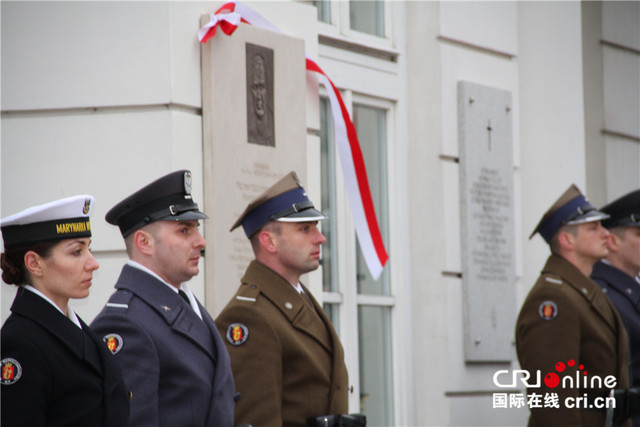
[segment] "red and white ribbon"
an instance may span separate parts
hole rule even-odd
[[[347,193],[360,247],[372,277],[377,280],[386,265],[388,257],[378,224],[368,181],[364,160],[355,129],[340,93],[331,80],[310,56],[306,54],[306,70],[317,73],[321,83],[326,87],[329,96],[336,136],[335,140],[341,161]],[[212,15],[209,23],[198,31],[199,40],[203,43],[215,35],[215,29],[219,24],[224,34],[231,35],[241,21],[260,28],[282,33],[280,30],[251,8],[239,2],[232,1],[223,5]]]
[[[229,12],[211,14],[210,21],[198,31],[198,38],[202,43],[206,43],[211,37],[215,36],[218,25],[226,35],[231,35],[236,29],[242,19],[240,15],[231,11]]]

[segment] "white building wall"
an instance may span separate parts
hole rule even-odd
[[[122,266],[127,258],[119,231],[103,220],[107,210],[129,194],[166,173],[184,168],[194,172],[194,198],[202,205],[203,196],[200,46],[197,36],[201,16],[211,14],[218,5],[207,2],[2,2],[2,171],[1,192],[3,217],[32,205],[79,193],[94,194],[97,200],[93,216],[93,250],[102,267],[96,272],[90,298],[71,302],[73,307],[88,323],[98,313],[111,293]],[[271,18],[273,23],[305,40],[312,54],[317,50],[315,43],[315,12],[305,5],[276,2],[255,5],[258,11],[269,10],[277,12]],[[2,286],[2,320],[6,319],[15,292],[12,287]],[[189,282],[197,297],[204,301],[204,272]],[[318,121],[317,102],[310,91],[308,114],[310,124]]]
[[[87,322],[94,318],[109,296],[126,256],[118,229],[103,221],[107,210],[127,195],[161,175],[184,167],[195,173],[194,192],[197,200],[202,194],[202,166],[199,67],[199,45],[194,35],[198,27],[198,16],[206,10],[202,5],[193,7],[186,23],[171,3],[151,2],[130,3],[110,2],[2,2],[2,217],[32,205],[75,194],[89,193],[96,196],[97,202],[93,217],[93,250],[102,267],[94,274],[94,284],[89,298],[72,302],[72,306]],[[2,319],[6,318],[14,292],[11,287],[2,286]],[[203,275],[193,279],[192,286],[199,297],[204,295]],[[171,40],[183,40],[182,49],[171,49]]]
[[[509,91],[512,98],[513,157],[516,228],[519,224],[519,162],[520,146],[519,123],[519,98],[518,4],[513,2],[478,3],[472,2],[443,2],[441,6],[440,29],[442,68],[443,129],[442,148],[444,170],[443,185],[445,213],[445,263],[442,270],[451,273],[461,274],[461,250],[459,196],[459,164],[450,160],[458,158],[458,124],[457,81],[467,81]],[[449,369],[445,392],[449,401],[450,425],[504,425],[523,424],[526,414],[518,411],[497,411],[492,409],[493,373],[498,369],[509,369],[509,364],[465,363],[463,341],[464,336],[462,282],[459,277],[449,276],[446,280],[448,295],[448,330],[449,342],[446,350],[449,361]],[[516,276],[520,276],[521,247],[516,241]],[[505,305],[516,302],[504,301]]]
[[[637,188],[640,182],[640,169],[638,165],[640,154],[640,26],[640,3],[619,1],[583,2],[583,19],[585,119],[587,155],[587,182],[592,202],[602,205]]]
[[[492,375],[498,369],[515,368],[518,364],[469,364],[464,362],[458,192],[457,81],[466,80],[511,91],[513,106],[517,298],[514,303],[518,310],[549,252],[541,238],[527,239],[544,210],[573,182],[589,194],[592,185],[602,203],[640,186],[639,97],[628,96],[627,89],[638,92],[640,71],[638,26],[640,10],[637,2],[606,2],[601,12],[593,10],[595,20],[602,16],[603,38],[633,49],[602,48],[603,76],[584,80],[582,6],[579,2],[407,2],[394,8],[393,25],[406,27],[396,37],[397,45],[382,44],[398,53],[398,62],[381,71],[380,61],[319,44],[314,8],[298,2],[258,2],[249,4],[286,33],[305,39],[306,49],[341,86],[396,102],[396,146],[392,163],[392,218],[401,234],[393,237],[394,280],[407,284],[397,296],[395,353],[396,418],[406,425],[525,425],[527,410],[500,411],[491,409]],[[162,174],[181,168],[191,169],[195,176],[194,196],[202,204],[203,194],[200,47],[196,37],[201,15],[213,12],[218,2],[1,2],[2,51],[0,216],[4,217],[32,205],[81,192],[98,197],[93,217],[93,248],[100,263],[89,298],[72,302],[73,308],[89,323],[105,303],[126,257],[118,230],[102,220],[107,210],[124,197]],[[587,160],[585,110],[586,97],[601,105],[602,127],[587,132],[601,136],[605,158]],[[318,92],[313,77],[308,79],[309,174],[317,174]],[[14,291],[4,284],[1,289],[1,321],[7,318]],[[351,61],[358,65],[376,62],[365,74],[335,74]],[[204,300],[205,271],[190,283],[199,299]],[[393,86],[375,85],[388,73],[400,73],[399,83]],[[587,90],[593,81],[602,83],[600,94]],[[603,127],[624,136],[600,133]],[[587,181],[594,174],[603,179]]]
[[[576,2],[565,2],[554,4],[546,2],[521,3],[519,8],[520,88],[521,103],[521,158],[523,206],[522,229],[524,256],[523,282],[519,290],[522,301],[533,284],[548,254],[548,246],[536,236],[529,242],[528,237],[544,212],[570,184],[575,183],[588,195],[586,186],[584,117],[582,87],[582,63],[580,33],[581,27],[580,4]]]
[[[602,40],[601,44],[603,69],[604,115],[603,137],[606,148],[606,199],[602,202],[609,202],[637,188],[640,183],[640,109],[640,24],[640,2],[606,2],[601,2],[602,18]]]
[[[409,150],[408,163],[408,188],[411,200],[409,214],[411,229],[410,249],[412,301],[411,307],[412,319],[410,325],[413,331],[410,338],[413,354],[413,385],[414,424],[448,425],[451,419],[449,402],[444,393],[447,387],[450,368],[448,346],[449,341],[448,290],[451,280],[442,276],[442,269],[444,265],[446,236],[444,222],[451,214],[444,204],[444,167],[438,156],[442,150],[443,116],[441,50],[437,39],[440,29],[440,9],[443,4],[436,2],[408,2],[406,19],[409,35],[406,48],[407,66],[407,96]]]

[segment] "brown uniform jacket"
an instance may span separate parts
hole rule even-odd
[[[257,261],[253,261],[246,270],[239,289],[215,321],[229,351],[237,392],[241,394],[235,409],[235,423],[249,423],[255,426],[271,426],[304,425],[308,417],[330,414],[346,414],[348,410],[348,381],[343,348],[329,319],[307,289],[303,287],[312,300],[315,311],[305,300],[284,278]]]
[[[539,370],[541,374],[541,387],[529,387],[529,396],[537,394],[542,396],[541,408],[532,407],[529,426],[561,425],[566,426],[605,426],[605,409],[580,409],[567,407],[577,405],[576,397],[582,397],[586,394],[590,397],[599,397],[605,389],[593,390],[588,382],[584,388],[584,377],[590,381],[597,375],[603,380],[611,374],[616,378],[615,388],[627,388],[629,383],[627,339],[625,330],[619,316],[599,286],[580,272],[577,268],[560,256],[551,254],[539,278],[523,304],[516,324],[516,345],[521,368],[531,373],[530,384],[535,381],[535,374]],[[557,392],[559,408],[544,407],[544,395]],[[547,387],[545,381],[549,374],[555,374],[561,382],[557,387]],[[573,387],[563,387],[562,382],[566,376],[571,376],[574,382]],[[556,366],[561,362],[566,369],[560,372]],[[580,387],[576,386],[576,375],[581,378]],[[572,367],[570,361],[576,361]]]

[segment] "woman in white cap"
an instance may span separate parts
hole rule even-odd
[[[12,313],[2,327],[0,374],[2,407],[1,416],[2,425],[7,427],[18,426],[126,426],[129,413],[129,400],[119,367],[107,347],[72,310],[68,304],[69,298],[84,298],[88,296],[93,273],[99,266],[90,250],[91,227],[89,217],[94,201],[93,196],[83,195],[66,198],[27,209],[0,221],[5,251],[1,256],[2,278],[6,284],[19,286],[11,309]]]

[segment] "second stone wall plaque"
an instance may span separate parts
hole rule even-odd
[[[514,358],[513,331],[515,323],[515,255],[513,153],[511,106],[511,94],[507,91],[462,81],[458,85],[458,116],[462,270],[465,362],[491,362],[510,361]]]

